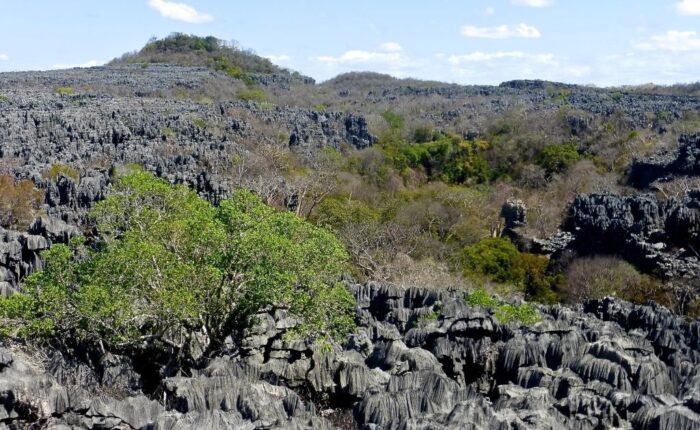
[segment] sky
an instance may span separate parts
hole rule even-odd
[[[540,79],[601,86],[629,84],[695,82],[700,80],[700,0],[362,0],[344,1],[322,0],[220,0],[0,0],[0,71],[37,70],[100,65],[124,53],[139,49],[153,36],[161,38],[175,31],[237,42],[283,66],[324,81],[347,71],[373,71],[392,75],[466,84],[494,84],[513,79]]]

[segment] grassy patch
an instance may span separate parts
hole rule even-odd
[[[58,177],[62,175],[71,178],[75,181],[78,182],[80,178],[80,173],[75,169],[65,164],[54,164],[44,172],[44,177],[53,181],[57,181]]]
[[[260,89],[247,89],[239,92],[238,94],[238,98],[245,101],[264,102],[268,102],[268,96],[266,92]]]
[[[206,123],[203,119],[199,118],[193,120],[194,125],[201,129],[206,129]]]
[[[72,87],[64,86],[63,87],[59,87],[55,88],[55,93],[59,95],[72,95],[76,92],[75,91]]]

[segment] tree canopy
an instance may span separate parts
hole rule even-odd
[[[27,278],[22,287],[23,293],[0,300],[1,327],[5,335],[32,337],[49,337],[77,342],[89,342],[115,349],[126,349],[156,344],[169,345],[183,351],[193,347],[194,339],[206,338],[204,348],[214,348],[238,325],[246,323],[257,311],[273,306],[287,310],[297,323],[295,334],[326,340],[342,337],[353,328],[354,300],[339,281],[349,256],[329,230],[314,226],[293,214],[275,211],[250,192],[238,191],[216,208],[184,185],[174,186],[145,172],[135,172],[119,178],[110,197],[96,205],[90,214],[98,233],[98,241],[77,240],[68,245],[55,245],[45,253],[45,268]]]

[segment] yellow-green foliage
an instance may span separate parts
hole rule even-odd
[[[247,89],[239,92],[237,95],[239,99],[247,101],[264,102],[268,101],[268,95],[264,90],[258,89]]]
[[[203,119],[199,118],[197,118],[193,120],[193,124],[196,126],[201,129],[206,129],[206,123]]]
[[[34,183],[29,180],[16,181],[11,177],[3,174],[0,178],[0,226],[7,228],[14,228],[25,229],[34,219],[35,213],[43,199],[44,193],[36,189]]]
[[[403,116],[391,111],[385,111],[382,116],[392,130],[400,130],[403,128],[405,121]]]
[[[434,140],[422,143],[407,143],[401,140],[394,139],[382,145],[384,152],[392,161],[396,168],[401,171],[407,168],[422,168],[431,179],[438,179],[444,182],[456,184],[470,182],[487,182],[491,177],[491,170],[481,154],[488,147],[488,143],[482,140],[468,141],[456,136],[452,136],[441,134]]]
[[[562,172],[577,162],[580,158],[580,156],[575,145],[570,143],[565,144],[556,144],[545,146],[540,155],[537,163],[549,173],[549,174]]]
[[[60,95],[72,95],[76,92],[75,91],[72,87],[64,86],[63,87],[59,87],[55,88],[55,93],[59,94]]]
[[[80,180],[80,173],[75,169],[68,165],[58,163],[53,165],[45,171],[43,176],[48,179],[55,181],[62,175],[71,178],[77,182]]]
[[[528,299],[546,303],[552,303],[557,301],[555,290],[561,281],[560,277],[548,274],[547,269],[549,261],[546,257],[527,253],[521,253],[507,238],[489,238],[464,248],[464,274],[469,277],[478,280],[486,278],[501,283],[509,284],[526,293]]]
[[[337,229],[351,224],[369,221],[379,221],[380,216],[380,212],[359,200],[342,197],[331,197],[323,200],[314,214],[314,220],[320,225],[332,227]]]
[[[506,303],[491,296],[483,289],[476,289],[466,296],[466,302],[471,306],[479,306],[484,308],[493,310],[496,319],[501,323],[519,322],[525,325],[531,325],[541,321],[542,318],[538,310],[529,303],[515,305]]]
[[[170,127],[164,126],[162,127],[161,128],[161,134],[166,138],[170,138],[174,136],[174,132]]]
[[[116,178],[112,195],[95,206],[89,214],[101,239],[100,247],[89,247],[80,240],[54,245],[45,254],[45,267],[25,279],[20,293],[0,300],[0,334],[30,338],[47,337],[67,345],[101,345],[111,350],[122,351],[142,347],[145,339],[152,339],[157,343],[180,338],[182,353],[190,351],[189,334],[193,328],[205,330],[213,348],[218,347],[235,326],[245,326],[258,311],[274,306],[285,307],[297,323],[292,332],[310,339],[341,340],[353,329],[354,300],[339,280],[346,267],[347,254],[340,243],[328,230],[314,226],[291,213],[275,211],[250,192],[240,190],[216,207],[183,185],[174,186],[144,171]]]

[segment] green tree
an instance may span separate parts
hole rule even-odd
[[[507,238],[490,238],[466,247],[464,251],[465,263],[465,275],[473,277],[485,277],[497,282],[512,284],[524,292],[527,299],[545,303],[553,303],[557,301],[558,297],[555,290],[561,281],[559,277],[548,273],[549,260],[545,257],[529,253],[521,253]]]
[[[465,274],[468,276],[484,276],[492,279],[498,282],[505,282],[520,283],[524,276],[524,272],[520,260],[520,254],[517,248],[507,238],[489,238],[464,248]]]
[[[523,285],[527,299],[550,304],[558,301],[558,296],[554,290],[561,281],[561,277],[550,275],[547,270],[549,263],[548,258],[543,256],[529,253],[521,253],[519,265],[521,266],[523,275]]]
[[[112,196],[97,205],[90,214],[101,239],[92,249],[80,244],[54,246],[46,254],[46,268],[28,277],[23,286],[25,293],[0,300],[0,317],[4,333],[26,337],[50,336],[70,342],[100,344],[112,349],[127,350],[148,345],[169,346],[185,355],[202,337],[209,340],[197,347],[216,348],[234,327],[248,322],[254,313],[271,306],[286,309],[298,323],[294,332],[299,335],[327,341],[344,336],[353,328],[354,301],[338,280],[348,258],[344,249],[330,231],[311,225],[293,214],[274,211],[249,192],[239,191],[216,208],[184,186],[173,186],[144,172],[135,172],[118,179]]]
[[[574,144],[568,143],[570,144],[557,144],[545,146],[540,155],[538,160],[538,164],[547,171],[548,174],[558,173],[564,171],[577,162],[581,158]]]

